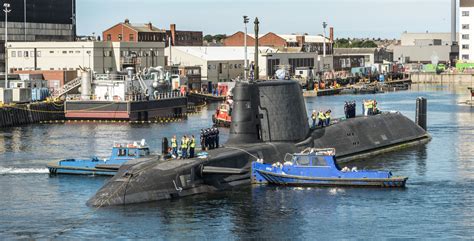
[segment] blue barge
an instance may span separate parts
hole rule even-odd
[[[150,150],[144,139],[140,142],[122,143],[115,142],[113,146],[111,156],[107,159],[100,159],[97,157],[93,157],[90,159],[67,159],[58,161],[54,161],[47,164],[50,174],[66,174],[89,175],[99,175],[114,176],[122,164],[130,160],[145,157],[150,155]]]
[[[408,177],[394,177],[390,171],[370,171],[345,168],[341,169],[337,164],[335,158],[335,149],[331,148],[323,149],[310,149],[291,155],[287,154],[284,163],[264,164],[262,160],[252,163],[252,179],[254,183],[296,186],[352,186],[375,187],[404,187]]]

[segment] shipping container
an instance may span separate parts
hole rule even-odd
[[[42,101],[46,100],[46,98],[50,96],[50,93],[48,88],[32,88],[31,91],[32,92],[31,99],[33,101]]]
[[[12,89],[8,89],[0,88],[0,102],[4,104],[8,104],[12,102],[12,98],[13,94],[12,93]]]
[[[31,102],[32,92],[30,88],[14,88],[13,91],[13,102],[18,103],[24,103]]]

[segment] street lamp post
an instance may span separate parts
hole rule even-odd
[[[88,51],[89,62],[88,66],[89,64],[89,70],[91,70],[91,52]]]
[[[326,57],[326,31],[327,23],[325,22],[323,22],[323,57]]]
[[[8,13],[10,13],[12,11],[8,8],[10,8],[10,4],[8,3],[4,3],[4,10],[3,10],[5,13],[5,55],[4,53],[5,59],[5,88],[8,88],[8,50],[7,52],[8,41],[7,36],[8,38]]]
[[[247,51],[247,24],[249,21],[249,20],[248,16],[243,16],[244,22],[245,31],[244,42],[244,76],[244,80],[247,80],[248,62]]]
[[[154,53],[153,49],[150,49],[151,61],[151,67],[154,67]]]
[[[259,62],[258,64],[259,52],[258,48],[259,46],[259,35],[258,37],[259,29],[259,21],[257,17],[256,17],[254,22],[255,40],[255,44],[254,63],[254,79],[252,80],[258,80],[259,76]]]

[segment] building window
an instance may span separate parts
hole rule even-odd
[[[462,34],[462,39],[465,40],[469,40],[469,34]]]
[[[107,34],[107,38],[106,36],[107,40],[107,41],[111,41],[111,34]]]
[[[37,57],[41,57],[41,51],[37,51],[36,54]]]
[[[74,53],[74,51],[69,51],[70,54]]]
[[[16,51],[12,51],[11,53],[11,57],[16,57]]]
[[[75,51],[76,54],[80,54],[82,52],[80,51]]]
[[[469,55],[462,55],[462,59],[465,60],[469,60]]]
[[[463,44],[462,47],[462,49],[466,49],[465,50],[469,49],[469,45],[467,44]]]
[[[63,54],[67,54],[67,51],[62,51]]]
[[[122,41],[122,34],[118,34],[118,40],[121,41]]]
[[[291,73],[294,74],[296,69],[296,68],[301,67],[313,67],[314,65],[314,59],[312,58],[296,58],[294,59],[289,59],[289,65],[291,65]]]
[[[28,51],[24,51],[24,57],[29,57],[29,52]]]
[[[462,11],[462,16],[464,17],[468,17],[469,15],[469,11]]]
[[[22,51],[18,51],[17,55],[18,53],[18,57],[22,57],[23,56],[23,52]]]
[[[464,30],[468,30],[469,28],[469,24],[462,24],[462,29]]]
[[[49,51],[50,54],[54,54],[54,51]]]
[[[129,41],[134,41],[134,34],[130,34],[129,37]]]
[[[104,51],[104,56],[106,57],[110,57],[111,55],[111,51],[107,50]]]
[[[280,59],[267,59],[267,76],[274,76],[275,73],[278,68],[278,66],[280,63]]]

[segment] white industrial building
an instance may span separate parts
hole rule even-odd
[[[393,46],[393,61],[404,63],[430,63],[434,61],[446,63],[450,62],[450,54],[452,50],[451,45],[452,41],[450,32],[442,33],[412,33],[404,32],[401,36],[401,44],[399,45]]]
[[[460,15],[459,20],[460,25],[459,26],[460,35],[459,42],[459,47],[460,45],[459,52],[460,60],[468,62],[474,62],[474,0],[460,0],[460,7],[459,11]]]
[[[244,73],[244,47],[211,46],[213,47],[172,47],[170,51],[168,47],[165,52],[171,63],[175,65],[192,66],[201,66],[201,72],[202,80],[215,83],[220,82],[227,82],[240,77],[242,78]],[[279,50],[269,47],[259,47],[259,79],[265,79],[272,78],[280,65],[289,66],[292,72],[298,67],[313,67],[318,66],[317,60],[318,56],[315,52],[308,53],[298,52],[280,52]],[[253,62],[255,48],[252,46],[248,46],[248,63]]]
[[[8,48],[8,67],[11,73],[15,71],[26,70],[78,70],[80,66],[90,68],[96,73],[103,73],[120,71],[124,68],[132,65],[141,68],[153,66],[165,66],[164,48],[165,44],[161,42],[109,42],[83,41],[85,42],[10,42]]]

